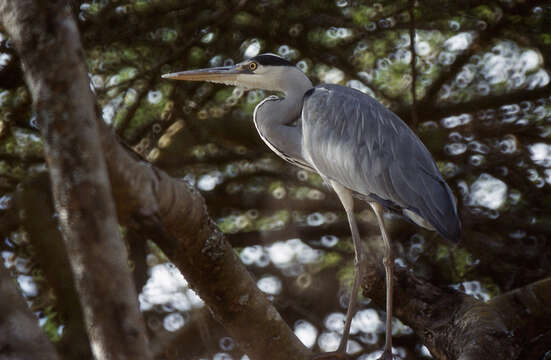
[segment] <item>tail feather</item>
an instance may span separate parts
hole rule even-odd
[[[428,203],[425,199],[424,205],[418,210],[418,214],[424,219],[444,238],[454,243],[459,243],[461,236],[461,225],[457,210],[456,202],[452,192],[448,185],[441,179],[439,182],[441,186],[433,190],[430,195],[426,195],[430,198]],[[431,204],[431,206],[426,205]]]

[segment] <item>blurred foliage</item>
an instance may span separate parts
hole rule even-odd
[[[374,97],[400,115],[417,132],[436,159],[439,168],[457,196],[465,231],[463,242],[456,248],[440,240],[436,235],[395,218],[388,219],[398,255],[397,264],[412,268],[416,274],[440,286],[451,286],[484,300],[549,275],[551,252],[551,84],[551,2],[520,0],[477,1],[441,0],[410,1],[392,0],[383,2],[344,0],[329,1],[239,0],[228,1],[206,0],[96,0],[73,2],[87,56],[91,87],[97,96],[103,119],[135,150],[157,166],[196,186],[205,195],[210,213],[235,246],[237,252],[304,342],[318,350],[331,350],[339,329],[330,315],[344,312],[353,260],[347,223],[338,201],[317,176],[291,166],[273,155],[259,140],[251,120],[254,108],[268,93],[197,83],[178,83],[162,80],[160,74],[192,68],[228,65],[263,52],[273,52],[293,62],[317,83],[324,82],[351,86]],[[0,33],[0,222],[2,259],[16,276],[27,276],[23,292],[31,302],[50,338],[58,339],[62,326],[54,308],[57,299],[35,265],[36,257],[25,240],[28,229],[12,218],[26,216],[13,198],[18,185],[27,178],[45,171],[37,120],[32,112],[30,95],[24,85],[16,54],[5,36]],[[192,336],[185,329],[195,323],[201,304],[181,278],[171,294],[144,306],[145,290],[140,299],[152,336]],[[240,359],[241,353],[221,331],[211,331],[216,340],[206,336],[178,352],[184,358],[207,356],[222,359],[224,353]],[[359,326],[352,337],[355,351],[366,359],[383,344],[382,327]],[[427,358],[427,352],[405,325],[396,325],[395,345],[404,359]],[[170,278],[175,275],[160,268],[167,260],[153,244],[146,255],[152,278],[159,272]],[[372,216],[363,206],[358,214],[363,238],[376,243],[378,239]],[[410,34],[413,20],[416,44],[412,50]],[[372,315],[371,320],[383,317],[378,308]],[[415,74],[410,65],[415,54]],[[175,297],[181,300],[178,306],[171,302]],[[417,98],[413,105],[412,87]]]

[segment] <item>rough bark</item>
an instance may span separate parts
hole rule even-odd
[[[235,254],[224,236],[209,217],[204,200],[198,192],[183,181],[175,179],[132,154],[118,142],[110,129],[100,121],[99,126],[120,219],[124,222],[145,231],[163,250],[209,307],[215,316],[251,359],[308,359],[311,353],[296,337],[274,307],[257,287],[254,280]]]
[[[435,358],[449,360],[456,359],[463,360],[488,359],[492,358],[508,360],[520,360],[539,359],[544,353],[540,353],[530,358],[524,357],[521,352],[523,348],[529,348],[531,342],[541,335],[551,330],[551,277],[497,297],[486,303],[449,288],[440,288],[418,278],[406,269],[396,267],[394,289],[395,293],[394,302],[395,315],[411,327],[420,336]],[[363,282],[364,293],[381,306],[385,304],[384,269],[376,258],[372,257],[368,266],[367,274]]]
[[[91,344],[92,351],[96,359],[150,359],[144,324],[138,309],[137,298],[127,263],[127,252],[119,234],[116,214],[102,149],[98,137],[93,98],[91,94],[78,31],[71,12],[65,1],[2,0],[0,4],[0,17],[20,57],[26,82],[30,90],[45,144],[45,156],[49,168],[58,218],[69,257]]]
[[[47,337],[39,327],[36,317],[31,312],[19,292],[15,283],[3,265],[0,266],[0,360],[33,360],[37,359],[50,360],[56,360],[60,359],[53,346]]]
[[[37,261],[49,285],[54,292],[56,300],[56,310],[64,320],[63,338],[56,345],[60,354],[69,359],[91,359],[92,355],[78,295],[75,286],[68,257],[56,219],[50,215],[54,212],[53,200],[51,197],[49,176],[45,173],[25,180],[18,187],[15,198],[16,208],[22,211],[12,210],[21,215],[21,222],[32,244],[34,255],[33,259]]]

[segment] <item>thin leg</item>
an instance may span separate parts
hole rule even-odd
[[[369,203],[372,208],[373,209],[377,219],[385,246],[385,252],[383,262],[385,268],[386,278],[385,276],[386,284],[386,335],[384,351],[380,359],[388,360],[392,360],[392,321],[393,287],[393,275],[394,259],[390,239],[385,229],[383,217],[383,207],[378,203]]]
[[[356,310],[358,297],[358,293],[360,285],[362,264],[365,258],[361,241],[353,210],[353,200],[351,192],[339,184],[331,182],[333,188],[341,201],[346,212],[350,227],[355,251],[355,270],[353,287],[351,292],[343,334],[337,352],[345,353],[350,331],[351,322]]]

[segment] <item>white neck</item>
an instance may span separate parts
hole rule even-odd
[[[297,67],[292,67],[288,70],[285,70],[280,73],[279,81],[276,81],[280,91],[284,92],[288,97],[298,94],[302,95],[313,86],[309,78],[301,71]]]

